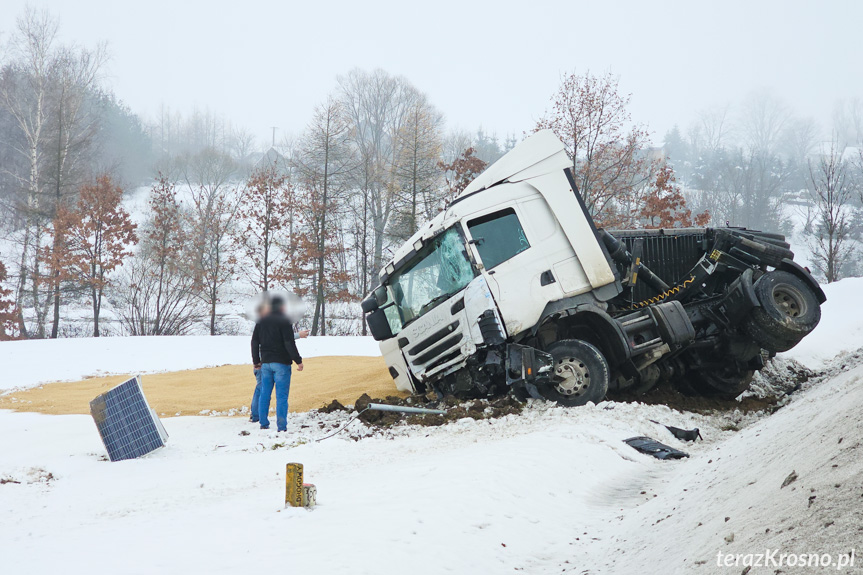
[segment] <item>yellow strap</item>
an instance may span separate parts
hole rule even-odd
[[[696,279],[692,276],[680,284],[652,298],[633,304],[628,309],[639,309],[659,302],[679,292],[690,284]]]

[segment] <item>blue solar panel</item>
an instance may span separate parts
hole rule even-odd
[[[165,445],[167,435],[158,418],[148,405],[141,388],[139,378],[135,377],[98,396],[90,402],[91,413],[112,462],[139,457]]]

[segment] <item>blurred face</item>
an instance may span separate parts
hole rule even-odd
[[[268,315],[271,310],[269,302],[263,302],[258,306],[257,310],[257,315],[259,319],[264,317]]]

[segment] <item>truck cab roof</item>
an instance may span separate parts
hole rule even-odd
[[[563,144],[551,130],[540,130],[519,143],[509,152],[489,167],[460,193],[445,209],[424,225],[407,241],[399,247],[381,271],[381,280],[387,277],[421,247],[422,243],[477,209],[491,205],[487,197],[479,198],[478,194],[502,183],[523,181],[566,169],[573,164]],[[502,203],[509,199],[505,193],[498,200]]]

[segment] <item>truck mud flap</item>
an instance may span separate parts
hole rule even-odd
[[[819,303],[823,304],[827,299],[821,287],[808,270],[796,262],[789,259],[783,259],[780,266],[777,267],[778,270],[785,271],[797,276],[805,282],[812,290],[818,299]]]
[[[726,294],[719,302],[712,306],[712,310],[718,321],[728,326],[735,326],[748,317],[752,309],[760,305],[753,288],[753,269],[748,269],[729,286]]]
[[[675,459],[688,458],[689,454],[661,443],[649,437],[640,436],[630,438],[623,441],[638,451],[652,456],[659,459]]]

